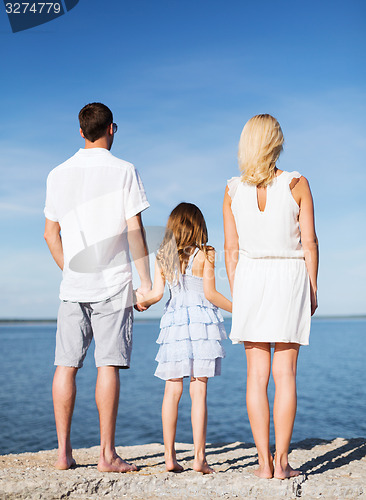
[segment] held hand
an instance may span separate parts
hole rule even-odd
[[[144,290],[144,293],[142,293],[141,288],[141,287],[134,291],[134,307],[137,311],[142,312],[148,309],[148,307],[141,305],[139,302],[143,301],[144,294],[145,293],[151,290]]]
[[[140,292],[139,294],[138,288],[137,290],[133,290],[133,302],[135,310],[142,312],[146,310],[148,308],[143,306],[142,305],[138,303],[143,299],[143,296]]]

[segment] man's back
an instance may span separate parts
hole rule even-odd
[[[60,291],[60,298],[64,300],[87,302],[103,300],[118,292],[124,284],[131,280],[131,269],[129,260],[126,228],[127,220],[142,211],[149,206],[140,178],[133,165],[115,157],[106,149],[102,148],[79,149],[75,155],[51,171],[47,181],[47,196],[45,214],[47,218],[60,224],[64,257],[63,279]]]

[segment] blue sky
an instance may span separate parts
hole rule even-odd
[[[285,149],[278,166],[286,170],[298,170],[309,179],[315,200],[317,233],[320,241],[319,314],[366,314],[365,155],[366,151],[365,98],[366,7],[363,0],[308,2],[174,0],[164,1],[81,0],[68,14],[42,26],[13,35],[4,8],[0,6],[0,53],[2,69],[0,107],[1,182],[0,187],[0,317],[35,318],[56,316],[58,305],[58,289],[61,276],[43,240],[45,183],[48,172],[83,146],[78,130],[77,113],[83,105],[92,101],[104,101],[112,110],[119,129],[112,152],[136,165],[142,176],[151,206],[144,214],[144,225],[164,225],[171,209],[182,200],[194,202],[203,210],[209,228],[210,242],[218,251],[218,287],[228,295],[222,260],[223,236],[221,206],[226,180],[237,174],[237,144],[243,124],[254,114],[269,112],[280,121],[285,137]],[[158,315],[159,308],[149,311]]]

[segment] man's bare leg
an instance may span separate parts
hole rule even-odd
[[[58,440],[58,459],[54,466],[58,469],[66,470],[75,465],[75,461],[72,455],[72,450],[70,438],[71,422],[74,408],[76,393],[76,384],[75,379],[78,369],[73,367],[69,367],[57,366],[54,376],[52,389],[56,427]]]
[[[118,456],[115,449],[115,431],[118,408],[120,384],[119,379],[119,368],[112,366],[98,367],[98,374],[95,394],[97,407],[99,413],[101,442],[100,447],[100,457],[98,465],[98,470],[102,472],[124,472],[137,471],[138,469],[135,465],[127,463]]]

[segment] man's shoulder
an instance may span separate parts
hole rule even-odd
[[[75,161],[75,156],[76,158],[77,154],[76,152],[74,155],[70,157],[66,160],[52,169],[49,173],[48,177],[50,178],[51,177],[58,172],[73,165]]]
[[[104,152],[98,152],[98,166],[103,167],[111,167],[126,172],[126,171],[132,173],[136,170],[134,165],[131,163],[115,156],[107,150]],[[51,178],[59,173],[61,174],[63,171],[84,165],[88,164],[88,156],[83,152],[86,150],[79,150],[72,156],[54,168],[49,172],[48,177]],[[95,160],[95,157],[92,159]]]
[[[112,166],[118,167],[124,169],[131,170],[131,171],[135,170],[135,166],[131,163],[116,156],[115,156],[111,153],[109,153],[108,158],[108,160]]]

